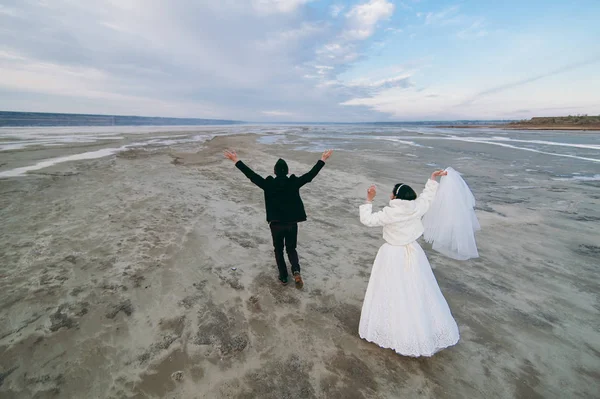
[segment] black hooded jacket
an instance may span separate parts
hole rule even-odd
[[[302,200],[299,191],[301,187],[313,180],[326,163],[321,160],[307,173],[299,177],[292,175],[287,177],[288,169],[287,164],[280,158],[275,167],[276,177],[269,176],[265,179],[253,171],[241,161],[236,162],[236,167],[241,171],[255,184],[264,190],[265,202],[267,217],[267,222],[305,222],[307,218]]]

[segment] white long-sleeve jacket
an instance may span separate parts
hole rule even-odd
[[[400,200],[396,199],[390,201],[388,206],[381,211],[374,213],[372,211],[372,204],[368,203],[360,206],[360,220],[362,224],[370,227],[383,226],[383,236],[386,242],[392,245],[399,246],[406,245],[418,239],[424,233],[424,229],[421,219],[428,209],[436,194],[439,184],[437,181],[429,179],[427,183],[425,189],[417,199],[412,201]]]

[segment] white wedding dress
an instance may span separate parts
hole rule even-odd
[[[360,319],[359,332],[360,337],[381,347],[392,349],[399,354],[412,357],[431,356],[442,349],[455,345],[459,340],[459,330],[446,301],[440,290],[425,253],[416,241],[425,232],[421,219],[428,210],[434,198],[439,185],[435,180],[429,180],[423,192],[415,201],[393,200],[381,212],[373,213],[371,204],[365,204],[360,207],[360,221],[367,226],[382,226],[385,243],[380,249],[375,259],[365,296]]]

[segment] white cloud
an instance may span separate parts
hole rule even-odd
[[[469,87],[464,84],[449,83],[437,85],[435,89],[425,89],[407,85],[387,88],[384,80],[382,89],[341,103],[345,106],[355,106],[368,107],[374,111],[388,114],[390,118],[398,120],[442,120],[516,118],[536,116],[547,116],[567,113],[576,108],[580,113],[597,114],[597,105],[600,100],[600,80],[590,80],[580,73],[583,69],[590,71],[600,61],[597,57],[567,65],[557,70],[545,71],[535,76],[516,82],[510,82],[483,90],[477,87]],[[558,74],[569,74],[567,79],[556,80]],[[557,92],[565,93],[565,96],[556,96]]]
[[[196,0],[181,0],[175,3],[102,0],[84,5],[66,0],[56,0],[44,9],[31,2],[15,3],[19,15],[28,15],[27,20],[17,20],[3,25],[0,34],[0,108],[61,112],[112,113],[171,116],[208,117],[249,120],[261,114],[261,110],[276,108],[283,103],[292,110],[309,109],[314,116],[335,108],[341,116],[336,96],[315,87],[319,83],[302,78],[316,69],[304,65],[314,61],[317,47],[337,34],[329,28],[326,22],[294,16],[284,19],[279,15],[256,15],[250,2],[242,4],[228,0],[198,6]],[[29,29],[34,23],[39,29]]]
[[[397,28],[396,28],[389,27],[385,29],[387,30],[385,31],[390,32],[394,34],[398,34],[403,32],[403,29]]]
[[[0,15],[5,15],[9,17],[14,17],[18,16],[18,13],[16,9],[8,7],[5,6],[0,4]]]
[[[264,14],[283,13],[289,13],[294,11],[301,6],[314,0],[253,0],[252,3],[255,10],[259,12]]]
[[[61,99],[71,98],[86,101],[108,103],[112,104],[111,108],[113,113],[123,113],[123,106],[126,105],[129,113],[160,115],[166,112],[174,116],[186,116],[193,112],[199,112],[207,117],[214,117],[220,114],[214,106],[199,102],[188,102],[176,100],[167,101],[142,95],[129,94],[122,88],[127,86],[127,82],[120,81],[105,71],[90,67],[61,65],[53,63],[41,62],[19,56],[6,57],[6,54],[0,53],[0,88],[22,92],[39,93],[56,96]],[[48,112],[64,112],[64,109],[54,108],[52,104]]]
[[[484,18],[466,15],[459,13],[460,6],[455,5],[437,12],[430,12],[425,15],[425,25],[428,25],[438,27],[452,27],[461,29],[456,33],[456,37],[463,39],[469,39],[480,38],[488,35]]]
[[[413,85],[410,80],[411,74],[405,73],[407,74],[403,74],[382,79],[377,80],[365,79],[357,80],[349,82],[347,85],[351,87],[356,86],[375,89],[386,89],[394,87],[401,87],[405,88],[410,87]]]
[[[342,101],[364,95],[367,91],[378,90],[376,86],[347,86],[336,77],[374,45],[367,38],[375,33],[378,23],[389,17],[394,8],[390,0],[362,0],[358,5],[337,8],[339,21],[322,20],[324,15],[300,12],[311,0],[226,0],[214,1],[180,0],[170,3],[141,0],[101,0],[83,3],[70,0],[55,0],[45,2],[11,0],[11,17],[1,13],[0,50],[0,108],[60,112],[106,113],[217,118],[248,120],[278,118],[352,121],[366,116],[363,110],[339,106]]]
[[[425,24],[430,25],[446,25],[451,23],[456,22],[457,15],[460,7],[458,5],[454,5],[438,12],[430,12],[425,15]]]
[[[330,8],[330,14],[333,18],[337,18],[342,12],[345,8],[345,6],[344,5],[336,4],[337,5],[332,5]]]
[[[277,50],[283,47],[287,47],[323,32],[325,29],[325,25],[314,23],[303,23],[300,27],[272,33],[266,40],[261,40],[256,43],[260,50]]]
[[[361,50],[360,43],[371,37],[374,34],[379,22],[392,16],[395,8],[393,4],[386,0],[371,0],[354,6],[344,15],[345,19],[344,29],[335,39],[330,41],[317,50],[318,59],[324,63],[335,65],[343,65],[351,63],[357,60],[360,56]]]
[[[344,36],[351,40],[364,40],[372,36],[378,23],[382,20],[386,19],[392,16],[395,8],[394,4],[386,0],[370,0],[369,2],[355,6],[346,14],[347,26]]]
[[[320,75],[326,75],[328,74],[335,69],[334,67],[325,65],[316,65],[315,67],[317,70],[317,74]]]
[[[394,88],[382,91],[375,95],[370,97],[356,98],[345,102],[341,105],[352,106],[366,106],[379,112],[385,113],[396,119],[425,119],[431,115],[440,114],[445,109],[447,102],[451,99],[439,97],[427,97],[429,95],[414,88]]]
[[[286,116],[292,116],[293,114],[293,113],[285,111],[273,110],[269,111],[262,111],[263,116],[264,115],[277,117]]]
[[[0,50],[0,61],[5,60],[5,61],[10,60],[26,60],[26,58],[18,54],[13,52]]]
[[[317,55],[321,57],[323,62],[330,63],[335,65],[344,64],[354,61],[360,56],[357,50],[357,46],[353,43],[349,43],[343,40],[338,39],[338,41],[331,42],[325,45],[321,48],[317,50]]]
[[[494,21],[459,13],[457,7],[430,14],[421,16],[422,29],[406,27],[407,46],[413,33],[427,46],[431,30],[447,30],[445,39],[458,47],[455,63],[467,59],[460,69],[443,69],[445,60],[432,55],[428,61],[419,60],[416,65],[394,65],[407,54],[398,54],[384,69],[367,71],[359,80],[354,64],[375,53],[378,47],[396,38],[398,24],[383,25],[400,2],[391,0],[357,0],[339,12],[336,20],[331,19],[327,6],[309,11],[309,0],[278,1],[228,0],[211,1],[181,0],[174,2],[138,0],[99,0],[92,2],[65,0],[40,1],[0,0],[5,6],[0,8],[0,109],[36,111],[127,114],[257,120],[303,120],[340,121],[377,120],[386,117],[417,119],[455,116],[463,118],[493,116],[519,111],[565,106],[580,107],[581,112],[592,113],[590,104],[599,104],[600,82],[596,65],[587,65],[569,75],[571,85],[558,86],[562,75],[528,77],[527,71],[544,69],[545,59],[572,58],[583,45],[567,36],[562,47],[549,46],[544,52],[533,51],[549,40],[537,31],[519,39],[501,38],[506,47],[494,49],[495,34],[486,36],[492,50],[484,50],[475,57],[457,39],[482,38]],[[502,59],[511,69],[503,72],[492,60]],[[382,43],[374,40],[380,28],[388,41]],[[513,54],[508,58],[491,58],[490,53]],[[499,80],[503,80],[492,88],[485,85]],[[524,89],[513,83],[526,82]],[[427,87],[428,79],[436,84]]]
[[[466,39],[482,37],[486,36],[488,33],[485,28],[485,24],[482,19],[480,19],[475,21],[468,27],[458,32],[457,36],[462,39]]]

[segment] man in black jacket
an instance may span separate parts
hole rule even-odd
[[[302,288],[303,282],[300,273],[300,267],[296,247],[297,243],[298,223],[307,219],[304,207],[299,191],[301,187],[313,180],[325,164],[326,160],[331,156],[333,151],[329,150],[323,153],[321,159],[309,172],[299,177],[292,175],[288,177],[288,165],[282,158],[278,160],[274,167],[275,179],[271,176],[264,178],[254,172],[240,160],[234,151],[226,151],[225,156],[234,162],[237,168],[241,170],[250,180],[264,191],[267,220],[270,225],[272,235],[276,261],[279,271],[279,279],[284,286],[288,282],[288,272],[284,257],[284,247],[288,255],[297,288]]]

